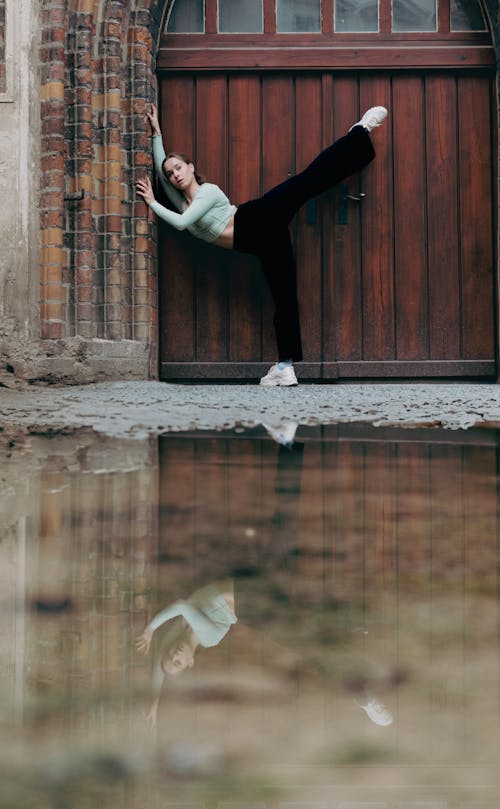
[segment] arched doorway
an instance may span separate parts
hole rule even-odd
[[[423,0],[414,4],[385,0],[313,0],[257,0],[253,3],[179,0],[173,5],[159,52],[162,127],[169,148],[191,152],[199,168],[225,189],[235,204],[258,194],[305,165],[324,146],[343,133],[365,107],[382,103],[390,109],[390,123],[375,134],[377,158],[363,175],[306,207],[296,218],[295,231],[305,358],[299,372],[303,379],[426,377],[493,377],[496,369],[493,174],[495,143],[494,53],[479,7],[472,2]],[[255,264],[161,227],[161,378],[255,378],[275,359],[269,296]]]

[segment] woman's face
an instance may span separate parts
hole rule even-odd
[[[190,645],[184,642],[180,642],[176,647],[170,651],[163,661],[163,669],[166,673],[171,675],[179,673],[187,668],[191,668],[194,664],[194,653]]]
[[[194,167],[193,163],[187,163],[179,158],[175,157],[169,157],[164,163],[164,172],[166,177],[173,186],[178,189],[181,190],[189,186],[193,180],[194,176]]]

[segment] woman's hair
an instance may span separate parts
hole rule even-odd
[[[175,158],[184,162],[188,164],[190,163],[194,164],[192,159],[182,153],[172,152],[167,154],[162,164],[162,170],[165,176],[165,171],[164,166],[166,161],[171,158]],[[201,185],[205,182],[205,178],[201,175],[195,170],[194,176],[197,183]]]

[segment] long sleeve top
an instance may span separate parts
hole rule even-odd
[[[212,585],[208,585],[194,592],[187,600],[177,600],[155,615],[149,623],[149,627],[155,630],[170,619],[180,616],[188,623],[201,646],[210,647],[217,645],[227,634],[231,626],[237,622],[237,617],[219,590]],[[153,665],[153,691],[158,694],[164,679],[164,672],[162,668],[162,648]]]
[[[208,242],[213,242],[221,235],[236,210],[236,206],[232,205],[227,197],[217,185],[209,183],[203,183],[198,190],[193,200],[189,205],[182,194],[168,181],[163,172],[162,165],[166,156],[161,135],[154,135],[153,140],[153,155],[155,168],[167,197],[178,212],[170,210],[155,200],[150,207],[159,217],[178,230],[187,230],[196,237]]]

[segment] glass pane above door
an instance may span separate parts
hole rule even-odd
[[[263,0],[219,0],[218,5],[218,30],[222,33],[261,33],[263,30]]]
[[[450,5],[450,29],[453,31],[482,31],[486,30],[485,21],[479,3],[474,0],[451,0]]]
[[[302,32],[304,33],[321,32],[321,0],[277,0],[276,8],[277,26],[277,32],[282,33]]]
[[[418,32],[433,31],[437,30],[437,0],[393,0],[392,30],[395,32]]]
[[[166,31],[169,33],[204,33],[204,0],[176,0],[167,19]]]
[[[335,0],[335,32],[377,32],[379,24],[378,19],[378,5],[377,0]]]

